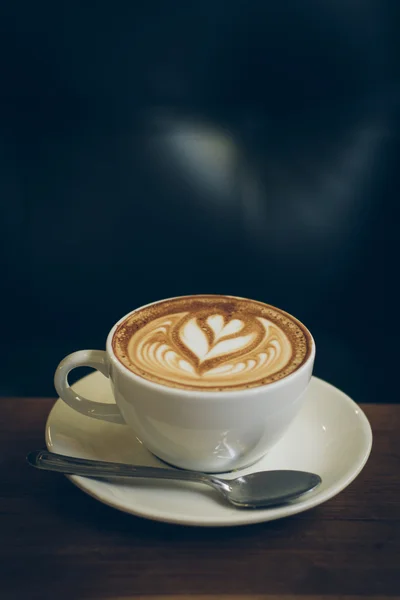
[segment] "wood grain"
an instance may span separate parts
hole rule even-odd
[[[207,529],[182,527],[152,522],[121,513],[97,502],[80,491],[64,477],[35,471],[24,464],[27,452],[44,446],[44,425],[53,401],[47,399],[0,398],[1,413],[0,432],[1,481],[0,486],[0,597],[5,600],[77,600],[180,599],[206,600],[227,599],[242,600],[313,599],[400,598],[400,444],[399,439],[400,405],[363,405],[373,429],[374,443],[370,460],[356,481],[335,498],[312,510],[280,521],[235,528]]]

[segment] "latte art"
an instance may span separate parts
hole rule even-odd
[[[246,324],[237,317],[226,323],[223,316],[219,314],[205,315],[194,317],[189,313],[179,313],[166,318],[160,318],[138,332],[128,346],[128,352],[131,356],[136,345],[135,355],[137,364],[155,375],[166,377],[173,376],[174,380],[187,384],[201,380],[203,385],[222,386],[234,377],[235,383],[244,382],[255,378],[259,370],[275,372],[286,365],[291,356],[291,346],[285,334],[266,319],[256,317],[252,322]]]
[[[134,372],[146,378],[163,384],[187,388],[214,390],[218,389],[252,387],[277,380],[299,367],[305,359],[309,349],[306,334],[296,321],[281,311],[257,302],[221,296],[193,296],[175,299],[150,306],[130,315],[116,330],[113,342],[114,352],[122,363]]]

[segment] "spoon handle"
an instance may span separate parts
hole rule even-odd
[[[66,474],[72,474],[91,477],[142,478],[151,478],[177,480],[193,481],[206,483],[207,476],[202,474],[183,470],[176,470],[164,468],[151,467],[92,460],[67,456],[50,452],[46,450],[40,450],[29,453],[27,457],[27,461],[30,465],[39,469],[60,472]]]

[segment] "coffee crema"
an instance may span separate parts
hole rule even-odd
[[[257,301],[222,295],[194,295],[165,300],[134,311],[117,327],[112,340],[113,351],[118,360],[132,372],[148,380],[167,386],[193,390],[212,391],[240,390],[272,383],[287,376],[301,367],[310,355],[312,342],[309,332],[298,320],[281,310]]]

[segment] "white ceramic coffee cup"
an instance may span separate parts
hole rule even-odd
[[[315,355],[315,343],[310,333],[312,348],[307,360],[301,367],[284,378],[266,385],[233,391],[198,391],[165,386],[140,377],[129,370],[118,360],[113,351],[112,341],[115,330],[129,315],[125,315],[114,325],[107,338],[106,351],[94,350],[83,350],[70,354],[59,364],[54,377],[55,388],[60,397],[72,408],[86,416],[114,423],[125,424],[132,428],[133,432],[153,454],[165,461],[180,468],[205,472],[224,472],[245,467],[257,461],[281,438],[301,407],[312,373]],[[110,380],[116,404],[100,403],[83,397],[75,392],[68,384],[68,375],[71,370],[82,366],[91,367],[98,370]]]

